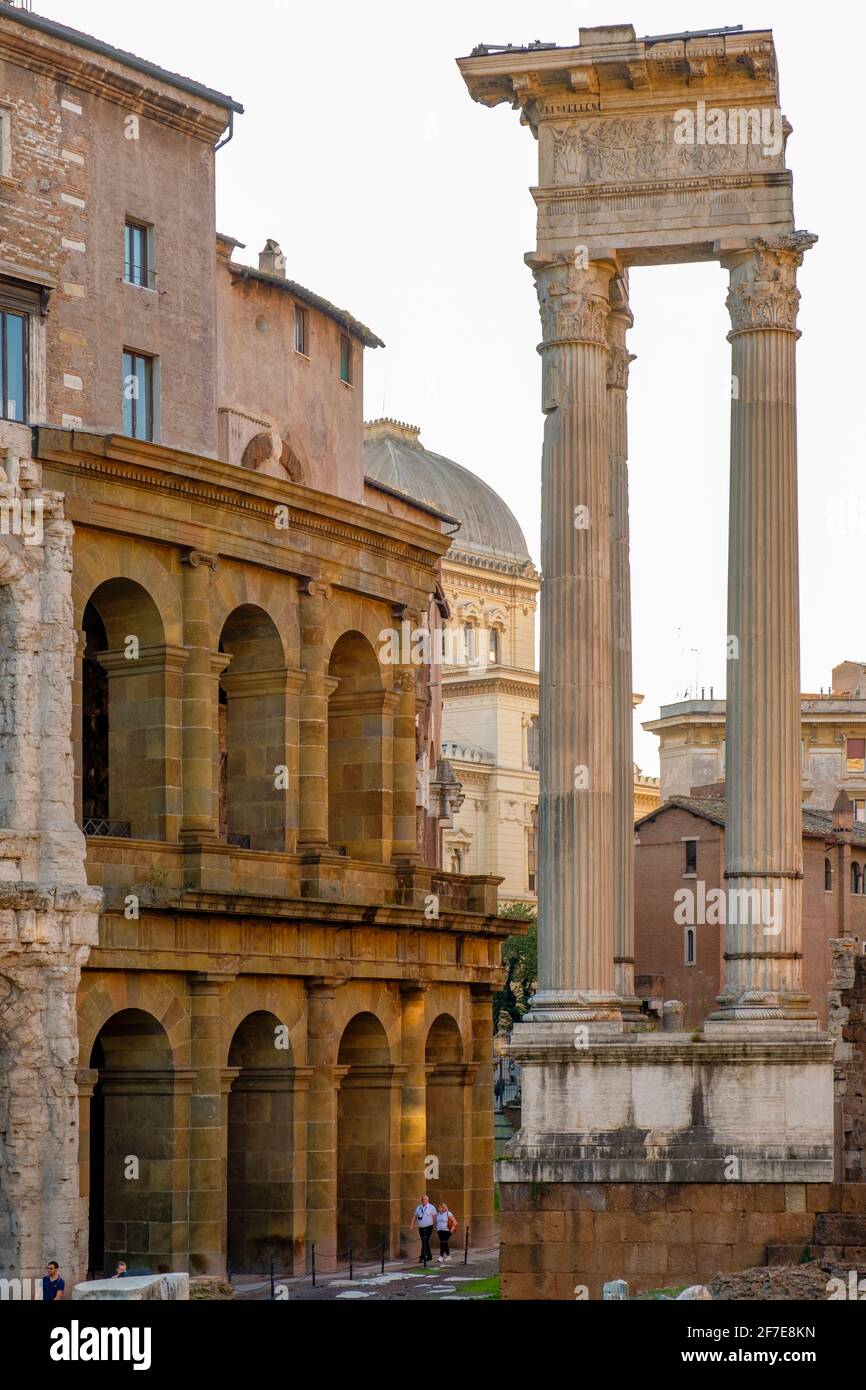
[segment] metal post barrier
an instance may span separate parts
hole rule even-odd
[[[350,1238],[348,1245],[349,1273],[349,1279],[353,1279],[353,1259],[352,1242]]]
[[[312,1282],[312,1287],[316,1288],[316,1248],[315,1243],[311,1243],[311,1260]]]
[[[275,1300],[275,1277],[274,1262],[271,1258],[270,1265],[270,1294],[271,1300]]]
[[[470,1228],[467,1224],[465,1235],[464,1248],[464,1265],[468,1264],[469,1236],[470,1238]]]
[[[385,1269],[385,1261],[386,1243],[387,1237],[383,1237],[382,1243],[381,1262],[381,1274],[384,1275]]]

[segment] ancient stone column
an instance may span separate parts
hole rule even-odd
[[[192,551],[183,557],[183,609],[184,643],[189,653],[183,676],[183,783],[181,839],[216,841],[218,837],[218,811],[216,789],[218,758],[216,726],[217,682],[220,668],[228,662],[213,651],[210,615],[210,581],[217,564],[215,557]]]
[[[335,993],[338,981],[321,978],[307,981],[307,1060],[312,1072],[307,1102],[307,1241],[316,1244],[316,1262],[322,1269],[333,1269],[337,1255],[337,1139],[339,1086],[348,1068],[336,1066],[338,1041],[334,1015]]]
[[[328,846],[328,695],[326,687],[327,667],[324,626],[326,602],[331,598],[331,586],[310,580],[299,589],[300,625],[300,666],[306,677],[299,699],[299,819],[298,850],[302,853],[326,853]]]
[[[628,282],[626,273],[611,282],[611,310],[607,325],[609,355],[607,382],[608,436],[610,475],[611,537],[612,688],[613,762],[612,807],[613,896],[615,989],[630,1017],[640,1016],[640,1003],[634,993],[634,811],[632,663],[627,414],[629,365],[633,358],[626,349],[626,335],[634,320],[628,304]]]
[[[225,1273],[227,1200],[226,1177],[227,1149],[226,1115],[223,1100],[223,1072],[225,1060],[220,1021],[220,1002],[229,976],[203,973],[189,979],[191,1009],[190,1026],[190,1054],[194,1077],[189,1106],[189,1246],[191,1271],[198,1274]]]
[[[539,827],[539,990],[532,1002],[532,1019],[622,1022],[614,990],[614,945],[612,719],[611,507],[607,412],[609,286],[616,267],[612,262],[591,262],[581,269],[572,253],[550,257],[530,256],[539,296],[543,333],[543,408],[546,415],[542,471],[542,551],[540,724],[541,748]]]
[[[472,1136],[471,1169],[467,1186],[471,1185],[471,1243],[474,1248],[486,1248],[495,1242],[495,1223],[491,1178],[494,1156],[493,1105],[493,986],[480,984],[470,986],[472,1047],[472,1062],[475,1068],[466,1078],[472,1082]]]
[[[415,864],[420,861],[417,837],[416,796],[416,667],[409,662],[396,668],[394,672],[394,691],[399,695],[393,717],[393,827],[392,862],[404,865]],[[402,620],[408,619],[410,631],[416,631],[420,625],[420,614],[400,610],[396,616]]]
[[[407,1227],[419,1198],[425,1189],[426,1135],[426,1088],[427,1078],[426,1055],[425,998],[428,986],[407,982],[401,984],[401,1061],[405,1069],[402,1082],[400,1147],[401,1151],[401,1229],[409,1231],[407,1250],[414,1247],[416,1233]]]
[[[730,477],[726,790],[727,976],[716,1020],[812,1019],[801,985],[802,851],[800,664],[799,647],[797,465],[795,354],[799,295],[795,277],[805,252],[816,239],[808,233],[794,233],[770,240],[758,239],[752,246],[722,259],[729,269],[732,358],[731,471]]]

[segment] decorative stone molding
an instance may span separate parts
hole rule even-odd
[[[770,239],[757,238],[751,251],[728,262],[731,266],[731,287],[726,301],[733,327],[728,340],[740,333],[757,330],[774,329],[795,333],[800,296],[796,283],[796,274],[805,254],[818,239],[808,232],[795,232],[789,235]]]
[[[589,342],[605,346],[607,341],[607,321],[610,310],[608,291],[610,268],[591,261],[585,269],[579,266],[576,252],[563,252],[548,258],[531,255],[526,258],[533,272],[539,301],[544,347],[563,342]]]

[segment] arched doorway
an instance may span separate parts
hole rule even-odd
[[[98,1071],[90,1106],[90,1196],[89,1201],[90,1267],[95,1277],[111,1273],[117,1260],[125,1260],[130,1267],[164,1273],[173,1270],[173,1229],[176,1218],[174,1184],[175,1124],[174,1077],[171,1047],[163,1028],[153,1016],[135,1008],[116,1013],[102,1028],[91,1050],[90,1067]]]
[[[328,704],[328,779],[329,843],[349,857],[381,863],[389,861],[391,849],[392,797],[390,771],[386,777],[385,758],[387,693],[382,689],[381,669],[374,649],[361,633],[351,632],[342,635],[331,654],[328,672],[332,686]]]
[[[274,1014],[259,1012],[249,1015],[236,1030],[230,1048],[228,1062],[230,1072],[235,1071],[228,1097],[227,1152],[227,1251],[229,1268],[234,1272],[268,1274],[271,1261],[283,1273],[291,1270],[293,1254],[293,1176],[292,1067],[287,1033]]]
[[[279,852],[286,851],[288,773],[277,773],[278,768],[287,768],[286,711],[286,669],[282,646],[274,623],[263,610],[253,605],[242,605],[224,622],[219,649],[231,659],[220,679],[219,727],[220,767],[220,827],[229,842],[239,847]]]
[[[161,840],[165,834],[166,798],[166,687],[164,627],[155,603],[143,587],[131,580],[118,578],[104,582],[95,590],[84,609],[82,624],[85,639],[81,692],[82,710],[80,755],[82,822],[86,834]]]
[[[451,1015],[441,1014],[435,1019],[429,1031],[426,1044],[427,1092],[426,1116],[428,1168],[435,1175],[427,1179],[427,1191],[433,1204],[446,1201],[464,1228],[468,1214],[463,1209],[465,1201],[465,1122],[464,1107],[467,1095],[462,1041],[458,1025]]]
[[[394,1149],[392,1138],[392,1090],[393,1070],[385,1031],[378,1019],[369,1012],[356,1015],[344,1030],[338,1053],[338,1066],[345,1069],[338,1097],[338,1151],[337,1220],[338,1263],[346,1259],[350,1239],[355,1260],[378,1258],[384,1238],[389,1250],[395,1223],[392,1208]]]

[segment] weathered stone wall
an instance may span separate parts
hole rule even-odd
[[[601,1299],[603,1283],[615,1278],[626,1278],[633,1292],[707,1282],[713,1275],[764,1264],[768,1245],[799,1243],[804,1248],[811,1240],[816,1213],[826,1211],[832,1204],[830,1184],[765,1184],[732,1182],[725,1184],[502,1184],[501,1247],[502,1293],[506,1299]]]
[[[862,1183],[864,1178],[864,1152],[866,1148],[866,962],[860,942],[848,937],[831,941],[832,976],[829,997],[830,1017],[829,1030],[835,1041],[834,1069],[837,1122],[837,1172],[846,1183]]]
[[[0,537],[0,1275],[23,1278],[38,1277],[48,1259],[56,1259],[69,1276],[83,1270],[78,1182],[76,993],[82,966],[97,935],[98,890],[87,887],[84,865],[84,839],[74,822],[71,732],[71,695],[75,639],[71,595],[71,525],[65,520],[61,495],[42,491],[40,467],[30,459],[30,431],[0,422],[0,493],[6,533]]]

